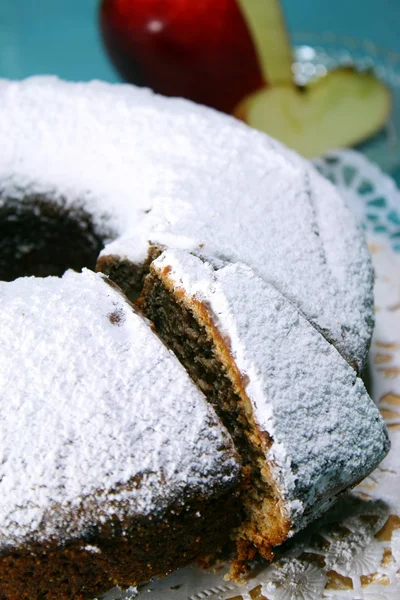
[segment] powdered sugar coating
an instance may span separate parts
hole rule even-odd
[[[64,83],[52,78],[35,78],[22,82],[3,83],[0,87],[0,136],[6,140],[0,158],[0,188],[3,196],[21,197],[29,193],[42,193],[59,202],[82,205],[93,217],[98,229],[114,240],[103,252],[138,262],[145,260],[150,242],[192,250],[201,246],[208,255],[247,263],[263,279],[273,284],[301,310],[339,349],[348,361],[362,368],[371,335],[372,321],[372,270],[362,237],[351,215],[333,187],[318,176],[307,163],[266,136],[227,116],[183,100],[161,98],[146,90],[124,85]]]
[[[54,538],[63,541],[82,535],[94,525],[106,522],[115,516],[121,519],[137,516],[159,516],[174,504],[182,505],[199,495],[206,498],[226,490],[235,483],[239,470],[237,458],[229,436],[202,395],[193,385],[177,360],[152,331],[148,322],[135,313],[119,291],[107,284],[103,277],[86,270],[80,275],[69,270],[61,280],[54,277],[43,279],[25,278],[0,285],[2,313],[0,360],[0,396],[3,400],[0,413],[0,439],[8,441],[3,446],[0,467],[0,549],[32,540],[45,541]]]
[[[356,483],[370,473],[384,457],[389,447],[387,432],[378,410],[368,395],[361,380],[343,358],[274,287],[257,276],[252,269],[241,263],[233,264],[219,263],[181,251],[167,250],[153,263],[152,269],[162,277],[163,269],[168,268],[168,279],[188,296],[202,302],[229,346],[232,357],[247,384],[245,390],[252,403],[255,419],[261,430],[267,432],[273,441],[267,456],[274,466],[274,474],[284,497],[292,526],[292,533],[302,528],[332,504],[340,492]]]

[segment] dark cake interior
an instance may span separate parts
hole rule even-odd
[[[149,272],[151,263],[162,253],[162,247],[154,245],[150,245],[147,258],[143,263],[139,265],[112,255],[101,257],[97,260],[96,270],[105,274],[113,281],[117,284],[131,302],[137,301],[143,288],[145,278]]]
[[[3,198],[0,193],[0,280],[11,281],[19,277],[32,275],[43,277],[51,275],[60,276],[69,268],[80,271],[83,266],[95,270],[97,258],[110,232],[97,232],[90,215],[81,208],[75,210],[67,209],[62,201],[56,204],[44,196],[28,196],[21,200],[9,197]]]
[[[243,461],[243,478],[241,492],[241,498],[243,505],[243,521],[233,534],[237,548],[237,558],[234,565],[234,573],[239,574],[244,568],[245,562],[254,557],[254,541],[259,552],[266,558],[272,559],[272,547],[283,542],[287,535],[288,525],[283,517],[284,512],[281,508],[281,498],[266,464],[265,454],[270,444],[270,438],[261,432],[254,421],[251,404],[245,393],[241,377],[229,355],[229,350],[218,332],[210,321],[207,311],[199,304],[196,311],[185,303],[183,294],[167,288],[165,282],[152,272],[147,277],[140,302],[145,315],[154,323],[157,332],[165,343],[172,349],[195,383],[203,392],[218,414],[232,436]]]

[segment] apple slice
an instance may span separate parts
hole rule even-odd
[[[302,88],[291,85],[271,87],[252,94],[239,103],[234,112],[235,116],[252,126],[269,134],[304,156],[309,158],[317,156],[328,150],[352,145],[361,141],[380,130],[384,125],[390,112],[391,98],[387,87],[370,72],[361,73],[349,68],[342,68],[331,72],[321,79]]]
[[[251,35],[256,51],[261,70],[263,74],[265,82],[272,86],[293,83],[292,64],[292,49],[281,6],[280,0],[236,0],[239,6]]]

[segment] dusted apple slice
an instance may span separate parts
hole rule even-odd
[[[383,127],[389,115],[391,102],[388,88],[371,73],[360,73],[348,68],[331,71],[327,76],[304,88],[299,88],[292,85],[269,87],[249,96],[239,103],[234,112],[236,116],[250,125],[271,135],[306,157],[314,157],[330,149],[348,146],[359,142],[373,134]]]

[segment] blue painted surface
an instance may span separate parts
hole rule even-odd
[[[12,78],[21,78],[34,74],[56,74],[64,78],[74,80],[89,80],[95,78],[116,81],[117,77],[109,63],[102,47],[97,25],[98,0],[0,0],[0,76]]]
[[[400,0],[282,0],[287,17],[289,28],[293,31],[324,31],[333,32],[338,35],[345,36],[361,40],[369,40],[380,46],[400,52]]]

